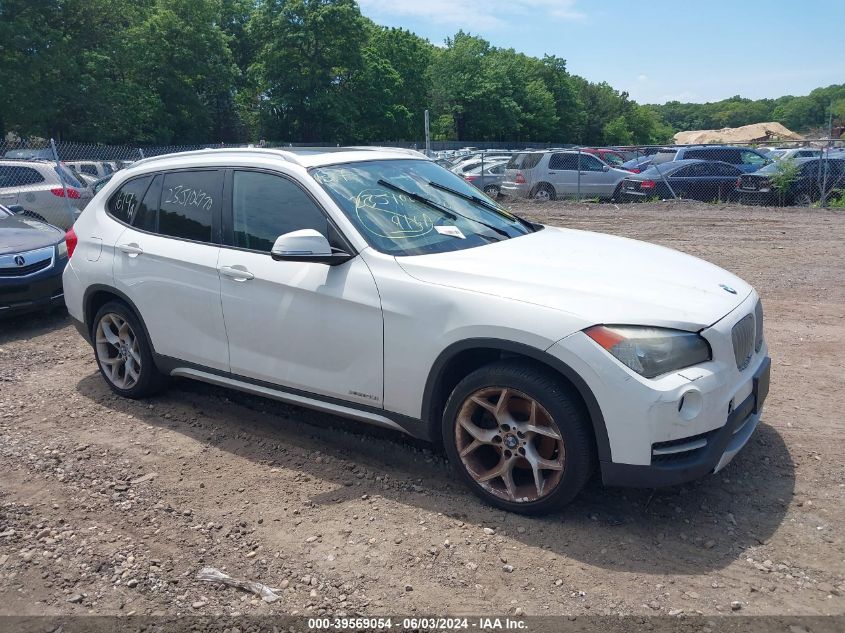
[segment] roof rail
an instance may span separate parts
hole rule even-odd
[[[264,148],[213,148],[207,149],[168,153],[141,159],[134,162],[131,167],[149,164],[164,159],[178,157],[184,157],[205,156],[229,152],[266,155],[269,154],[275,155],[288,162],[299,163],[291,153],[280,149]]]

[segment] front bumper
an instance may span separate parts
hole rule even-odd
[[[67,259],[62,259],[49,269],[32,276],[19,278],[9,277],[0,279],[0,316],[30,312],[64,305],[64,299],[62,281],[62,273]]]
[[[676,484],[696,478],[724,467],[748,440],[759,420],[760,408],[767,392],[770,361],[764,339],[740,370],[731,337],[734,326],[749,315],[754,316],[758,295],[752,292],[730,313],[700,332],[711,346],[712,360],[651,379],[644,378],[623,365],[581,331],[556,342],[547,352],[572,370],[585,384],[597,404],[591,412],[603,480],[610,485],[658,486]]]
[[[717,472],[726,466],[746,444],[758,425],[764,401],[768,393],[770,360],[767,356],[754,375],[752,393],[728,415],[726,425],[694,440],[685,437],[686,444],[677,445],[677,449],[700,444],[698,448],[678,453],[665,453],[666,459],[658,460],[647,466],[623,464],[610,462],[602,464],[602,479],[604,484],[610,486],[641,487],[659,487],[675,485],[698,479],[708,474]],[[672,455],[680,455],[676,460]]]

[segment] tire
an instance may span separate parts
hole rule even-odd
[[[494,199],[498,198],[499,194],[500,194],[499,187],[495,185],[489,185],[484,188],[484,193],[490,197]]]
[[[141,321],[125,303],[118,301],[110,301],[99,309],[94,319],[92,329],[92,340],[99,369],[108,386],[116,393],[124,397],[135,399],[147,397],[159,391],[164,385],[165,379],[155,366],[152,355],[152,348]]]
[[[537,200],[545,202],[548,201],[552,201],[556,199],[556,194],[554,189],[549,184],[543,183],[538,185],[530,197]]]
[[[447,401],[442,420],[442,441],[449,460],[457,474],[483,500],[502,509],[521,514],[543,514],[560,509],[573,500],[585,485],[594,469],[595,461],[594,437],[589,417],[582,403],[569,386],[552,372],[525,361],[499,361],[483,367],[466,376],[455,388]],[[553,466],[533,468],[531,462]]]

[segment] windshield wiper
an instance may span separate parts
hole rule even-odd
[[[445,191],[463,199],[477,204],[511,221],[516,221],[528,227],[533,231],[535,230],[532,224],[522,218],[503,209],[489,202],[478,196],[464,193],[442,184],[431,181],[427,184],[439,190]]]
[[[439,211],[453,221],[457,220],[458,216],[481,225],[509,239],[512,237],[504,230],[489,224],[481,220],[451,210],[424,196],[407,190],[383,179],[379,179],[376,183],[405,195],[411,199],[419,202]]]
[[[426,205],[439,211],[448,217],[452,220],[457,220],[457,215],[447,208],[419,194],[407,190],[399,186],[380,178],[376,183],[398,192],[409,197],[411,199]]]

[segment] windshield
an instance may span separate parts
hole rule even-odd
[[[352,163],[312,169],[310,173],[334,199],[359,232],[373,248],[390,255],[407,256],[461,250],[520,236],[533,231],[532,226],[519,219],[456,175],[430,161],[401,159]]]

